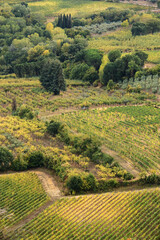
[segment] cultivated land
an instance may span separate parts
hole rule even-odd
[[[160,210],[159,211],[160,201],[159,199],[160,189],[151,189],[149,190],[144,190],[125,192],[111,193],[96,195],[83,196],[67,198],[66,197],[56,201],[37,216],[25,224],[21,223],[20,227],[14,228],[14,232],[8,232],[9,239],[58,239],[88,239],[128,239],[126,238],[135,239],[159,239],[160,232],[159,228]]]
[[[109,8],[113,8],[121,10],[131,9],[128,23],[124,24],[120,21],[115,29],[103,31],[99,34],[94,32],[85,39],[88,44],[87,49],[99,49],[103,52],[102,64],[97,72],[101,81],[92,85],[88,82],[80,80],[66,80],[67,90],[57,95],[46,91],[40,83],[39,77],[19,78],[14,74],[6,75],[0,75],[0,146],[6,147],[13,155],[12,171],[0,174],[0,240],[72,240],[160,240],[160,234],[160,94],[160,81],[158,70],[145,76],[140,74],[136,78],[122,79],[112,89],[102,85],[103,73],[104,66],[109,63],[108,51],[119,49],[123,56],[134,53],[136,49],[149,54],[143,68],[151,68],[160,63],[160,33],[132,36],[131,25],[138,19],[144,23],[157,18],[147,11],[154,11],[155,6],[148,8],[144,2],[137,4],[82,0],[46,0],[36,1],[28,0],[29,7],[40,21],[46,16],[45,23],[54,22],[59,14],[69,14],[79,19],[88,17],[92,14],[97,14]],[[76,64],[74,53],[69,53],[69,46],[76,47],[73,43],[76,38],[70,39],[61,28],[58,37],[54,25],[49,25],[45,30],[45,25],[37,24],[30,26],[26,20],[26,25],[23,30],[18,32],[17,39],[23,38],[24,42],[32,39],[32,43],[21,49],[26,51],[26,62],[31,68],[38,59],[42,59],[47,54],[52,57],[68,59],[66,66],[62,60],[65,71],[69,71],[67,64]],[[0,60],[0,64],[5,65],[7,71],[13,67],[13,61],[9,67],[5,62],[5,51],[13,47],[8,42],[17,37],[13,27],[15,21],[8,29],[10,40],[5,34],[4,46]],[[61,124],[57,135],[52,136],[47,130],[50,119]],[[21,117],[20,111],[28,108],[33,118]],[[22,0],[6,0],[5,3],[9,3],[13,6],[17,3],[25,2]],[[44,43],[44,50],[38,57],[35,46],[41,47]],[[7,9],[0,18],[1,23],[7,21]],[[27,49],[34,49],[31,62],[29,61]],[[27,34],[31,26],[33,31],[38,31],[38,35]],[[16,103],[16,111],[13,110],[13,103]],[[18,63],[22,62],[17,54]],[[0,0],[0,4],[5,5],[3,0]],[[134,67],[133,61],[129,68]],[[110,25],[115,24],[111,19]],[[78,34],[77,39],[83,37]],[[20,41],[16,46],[21,46]],[[5,24],[3,30],[7,29]],[[70,181],[74,176],[74,181]]]

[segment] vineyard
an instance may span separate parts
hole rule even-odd
[[[143,100],[141,100],[141,94],[132,93],[132,94],[116,92],[110,96],[106,90],[100,88],[96,88],[89,86],[83,86],[85,82],[74,80],[67,80],[68,87],[67,91],[63,92],[58,96],[54,96],[53,94],[46,91],[42,88],[38,79],[36,78],[27,79],[19,78],[9,78],[7,79],[0,79],[0,99],[1,103],[0,108],[0,115],[5,116],[11,113],[12,103],[13,98],[16,98],[17,108],[24,104],[28,105],[29,102],[29,107],[39,115],[43,117],[44,116],[52,113],[60,108],[66,108],[70,107],[79,108],[83,105],[87,103],[90,105],[100,105],[104,104],[106,105],[115,104],[119,104],[124,103],[128,98],[128,102],[135,104],[138,103],[142,103],[146,99],[151,99],[155,97],[142,92]]]
[[[140,50],[144,51],[149,55],[148,57],[148,61],[151,62],[156,63],[160,63],[159,55],[159,51],[160,33],[148,34],[149,35],[139,36],[133,37],[130,29],[121,28],[114,32],[104,34],[101,36],[98,35],[90,40],[89,43],[89,48],[94,48],[99,49],[106,53],[108,53],[110,50],[117,49],[121,50],[124,53],[128,52],[132,52],[136,50]]]
[[[28,0],[29,6],[33,12],[37,13],[41,13],[41,15],[44,15],[48,17],[58,16],[56,15],[62,13],[67,13],[72,14],[72,16],[84,17],[89,15],[90,14],[99,12],[105,10],[106,8],[113,7],[121,9],[125,9],[127,8],[135,10],[140,10],[145,9],[145,7],[132,4],[120,3],[114,3],[110,2],[82,0],[77,2],[78,1],[72,0],[71,1],[65,0],[43,0],[39,1],[33,0]],[[6,0],[4,1],[12,4],[23,2],[23,0]],[[0,0],[0,3],[3,3],[3,0]]]
[[[147,190],[127,192],[111,193],[97,195],[83,196],[75,198],[63,198],[57,201],[51,206],[43,211],[42,213],[9,237],[13,240],[23,239],[27,240],[31,239],[48,240],[54,239],[55,240],[67,240],[76,239],[91,240],[95,239],[108,240],[132,239],[139,240],[148,240],[146,239],[158,240],[160,235],[160,227],[159,229],[160,221],[160,191],[155,189],[156,190]]]
[[[152,107],[146,106],[128,106],[124,107],[113,107],[103,110],[97,109],[85,111],[81,111],[74,113],[64,114],[60,116],[57,116],[57,119],[67,124],[72,131],[87,133],[91,136],[96,136],[100,139],[104,146],[116,151],[119,155],[127,161],[133,163],[135,167],[141,171],[150,171],[154,169],[158,172],[160,171],[160,141],[159,136],[160,132],[160,110]]]
[[[160,79],[158,75],[150,75],[146,77],[144,76],[143,76],[140,78],[131,78],[128,80],[124,80],[122,85],[122,89],[126,89],[129,85],[133,87],[138,87],[138,86],[145,90],[150,90],[153,92],[151,93],[156,93],[160,94]]]
[[[38,178],[36,174],[30,173],[16,173],[18,174],[5,175],[1,175],[0,178],[0,230],[4,227],[11,226],[23,219],[24,217],[42,205],[49,199],[47,195],[44,191]]]

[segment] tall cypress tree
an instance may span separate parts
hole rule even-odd
[[[71,14],[69,14],[68,21],[68,28],[71,28],[72,27],[72,23]]]
[[[58,17],[58,22],[57,26],[62,28],[62,15],[61,13]]]
[[[64,13],[62,20],[62,28],[65,28],[66,22],[66,18]]]

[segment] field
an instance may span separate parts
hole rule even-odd
[[[81,111],[74,113],[64,114],[56,117],[57,119],[68,125],[72,131],[79,132],[87,133],[92,136],[96,136],[100,139],[104,146],[115,151],[125,160],[132,163],[141,172],[145,171],[145,172],[153,170],[160,172],[160,141],[159,137],[160,131],[160,110],[152,107],[146,106],[128,106],[124,107],[113,107],[106,109],[98,109],[85,111]]]
[[[16,240],[21,239],[30,240],[28,239],[47,240],[51,239],[58,240],[69,240],[73,239],[80,240],[99,240],[97,239],[114,240],[126,239],[145,240],[149,239],[158,240],[160,235],[160,231],[159,227],[160,221],[160,200],[159,196],[160,194],[159,189],[155,190],[147,190],[127,192],[111,193],[97,195],[83,196],[75,198],[62,198],[46,209],[38,216],[16,232],[10,236],[10,239]]]
[[[0,177],[0,228],[0,232],[3,227],[8,227],[13,225],[21,220],[27,215],[35,210],[45,203],[49,199],[42,187],[39,179],[36,174],[32,173],[16,173],[18,174],[2,175]]]
[[[6,116],[7,114],[11,114],[12,99],[16,97],[17,107],[19,107],[23,104],[29,105],[31,109],[37,113],[39,117],[44,117],[52,114],[57,110],[63,110],[69,108],[75,109],[87,104],[95,106],[101,105],[122,104],[127,100],[132,104],[144,102],[142,101],[139,94],[134,93],[130,94],[116,91],[111,95],[104,89],[91,87],[87,86],[83,86],[84,82],[72,80],[67,81],[68,88],[66,92],[61,92],[59,96],[54,96],[53,94],[46,91],[42,88],[38,79],[34,78],[28,79],[10,78],[8,79],[0,79],[0,100],[2,104],[0,106],[0,116]],[[152,95],[143,93],[143,100],[148,98],[152,99],[156,98]]]
[[[133,37],[130,29],[123,29],[121,28],[114,32],[104,34],[99,36],[99,35],[93,37],[89,42],[89,48],[94,48],[99,49],[106,53],[108,53],[110,50],[117,49],[121,50],[124,54],[128,53],[133,52],[136,50],[140,50],[145,51],[148,55],[148,62],[155,63],[160,63],[159,50],[160,44],[159,46],[160,38],[160,33],[150,34],[142,36],[139,36]]]
[[[72,1],[64,0],[43,0],[41,1],[28,1],[30,7],[32,11],[36,13],[40,13],[47,17],[52,17],[56,16],[61,13],[67,13],[72,14],[73,17],[84,17],[89,15],[90,14],[99,12],[105,10],[106,8],[113,7],[122,9],[131,8],[129,9],[140,10],[145,9],[145,7],[132,4],[116,3],[109,3],[101,1],[79,0],[81,1],[71,0]],[[8,0],[4,2],[6,2],[15,4],[15,0]],[[16,0],[17,3],[22,2],[24,1],[22,0]],[[0,1],[1,2],[3,2],[3,0]]]

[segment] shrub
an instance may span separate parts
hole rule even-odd
[[[57,136],[55,135],[58,134],[59,130],[62,128],[62,124],[59,122],[58,122],[51,120],[49,124],[47,126],[47,133],[48,133],[53,136]]]
[[[29,119],[33,119],[34,118],[34,114],[33,113],[28,106],[24,105],[22,105],[18,110],[16,113],[16,115],[18,115],[22,120],[24,118]]]
[[[94,49],[88,49],[90,50],[86,50],[84,54],[84,59],[86,63],[90,66],[94,66],[96,70],[98,70],[102,62],[102,54],[98,51],[100,50]]]
[[[0,171],[4,171],[10,169],[12,163],[14,158],[13,157],[12,153],[6,148],[4,147],[0,147]]]
[[[60,91],[65,91],[66,87],[66,86],[63,74],[62,69],[61,63],[57,60],[53,59],[47,59],[44,64],[41,74],[40,78],[40,82],[41,82],[43,87],[47,90],[52,92],[56,95],[59,95]]]
[[[82,80],[85,81],[87,81],[91,83],[91,84],[99,78],[98,74],[94,67],[90,67],[86,72]]]
[[[35,152],[28,153],[24,158],[24,160],[28,162],[28,168],[33,168],[40,167],[44,165],[44,160],[45,158],[43,154],[39,151],[33,151]]]
[[[83,79],[84,76],[89,68],[89,66],[87,64],[83,63],[79,64],[78,64],[74,66],[72,70],[70,75],[70,79]]]
[[[112,81],[114,80],[109,80],[107,84],[107,90],[109,91],[113,89],[114,89],[115,85],[116,84]]]
[[[78,175],[72,175],[74,176],[70,176],[67,181],[67,186],[71,191],[75,191],[76,193],[80,192],[82,188],[83,182],[80,176]]]
[[[20,155],[16,158],[15,158],[12,164],[12,169],[16,171],[20,171],[27,170],[28,166],[28,161],[24,159],[22,155]]]
[[[120,50],[113,50],[108,53],[108,57],[110,61],[110,62],[114,62],[116,59],[121,57],[121,53]]]

